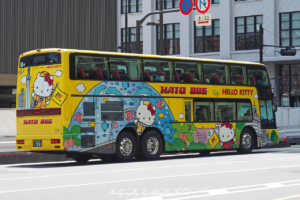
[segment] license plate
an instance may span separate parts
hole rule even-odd
[[[42,140],[34,140],[33,143],[33,147],[42,147]]]

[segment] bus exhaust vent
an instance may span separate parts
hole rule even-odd
[[[81,135],[81,147],[84,148],[94,147],[95,145],[95,135]]]

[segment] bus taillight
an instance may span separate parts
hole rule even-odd
[[[17,144],[25,144],[24,140],[17,140]]]
[[[60,143],[60,139],[51,139],[51,144],[59,144]]]

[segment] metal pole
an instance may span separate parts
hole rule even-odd
[[[136,53],[139,54],[140,52],[140,25],[139,27],[140,20],[136,20]]]
[[[259,26],[259,28],[260,34],[259,32],[260,40],[260,63],[264,64],[263,63],[263,28],[261,23]]]
[[[126,4],[125,19],[125,44],[126,46],[125,51],[128,52],[129,52],[128,43],[128,29],[127,31],[128,27],[128,6],[127,1],[129,0],[126,0]]]
[[[163,13],[161,12],[160,15],[160,55],[164,55],[163,50],[164,45],[163,42]],[[163,0],[160,0],[160,11],[162,11],[163,11]]]

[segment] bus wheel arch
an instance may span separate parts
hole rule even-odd
[[[125,162],[130,161],[133,159],[137,152],[138,146],[138,142],[134,133],[130,128],[123,128],[118,135],[116,141],[116,147],[114,157],[115,157],[120,161]]]
[[[159,130],[159,129],[151,127],[152,128],[147,128],[142,134],[140,138],[140,156],[142,159],[149,160],[155,160],[160,158],[160,156],[164,149],[164,140],[162,136],[162,134]]]
[[[236,149],[238,153],[243,153],[243,154],[252,152],[252,151],[255,147],[256,142],[255,142],[257,139],[256,133],[252,127],[246,126],[248,127],[244,127],[241,133],[240,138],[240,143],[239,148]]]
[[[256,148],[257,148],[257,134],[255,130],[252,126],[245,126],[242,131],[246,128],[250,130],[252,133],[254,138],[253,139],[254,142],[253,147]]]
[[[144,132],[143,132],[141,136],[145,133],[150,130],[153,130],[157,132],[161,137],[163,144],[163,152],[165,152],[165,141],[164,137],[162,133],[158,128],[154,127],[150,127],[146,128]]]

